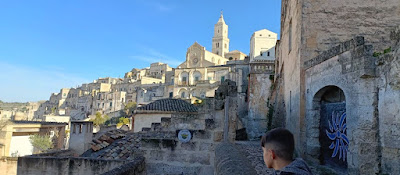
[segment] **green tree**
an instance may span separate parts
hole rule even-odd
[[[135,102],[130,102],[126,104],[124,108],[125,115],[123,115],[123,117],[130,116],[132,115],[134,110],[136,109],[137,105]]]
[[[104,124],[109,118],[108,115],[106,115],[102,116],[100,112],[96,112],[95,116],[96,115],[95,119],[93,119],[89,120],[94,122],[92,123],[96,126],[99,126]]]
[[[121,117],[120,116],[119,121],[117,124],[117,127],[119,127],[126,124],[129,124],[130,120],[129,122],[129,118]]]
[[[39,151],[35,153],[40,153],[45,152],[50,149],[53,148],[53,144],[49,135],[42,135],[34,134],[36,135],[32,135],[29,137],[30,143],[31,141],[32,146],[38,150]]]

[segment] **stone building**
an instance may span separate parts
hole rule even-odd
[[[70,137],[69,144],[69,149],[73,151],[77,154],[81,154],[90,148],[91,144],[90,144],[93,138],[93,122],[89,121],[71,121]]]
[[[350,3],[342,1],[294,1],[282,0],[281,36],[276,50],[277,56],[274,89],[274,99],[276,119],[286,121],[282,124],[294,133],[296,142],[296,150],[299,155],[318,164],[326,165],[333,168],[339,172],[346,172],[352,174],[374,174],[381,173],[398,174],[398,169],[393,166],[393,162],[400,161],[387,153],[398,150],[397,146],[385,144],[386,138],[392,138],[397,143],[392,132],[387,132],[385,128],[386,124],[382,122],[389,118],[390,114],[379,110],[390,108],[381,106],[388,101],[386,93],[395,94],[400,93],[387,86],[388,79],[383,77],[383,73],[377,65],[377,58],[373,58],[374,53],[395,51],[395,44],[398,40],[391,37],[396,26],[400,25],[400,2],[395,0],[387,0],[378,4],[374,2],[357,0]],[[333,137],[333,132],[341,132],[340,138]],[[396,52],[390,54],[394,60]],[[397,107],[389,105],[391,109]],[[385,61],[383,64],[390,67]]]
[[[36,151],[30,142],[29,136],[36,134],[41,135],[49,135],[53,140],[53,149],[57,150],[64,149],[65,127],[68,123],[47,122],[27,121],[12,121],[7,125],[0,130],[0,141],[1,149],[0,156],[5,157],[13,157],[29,155],[33,154]]]
[[[180,99],[161,99],[148,104],[137,108],[132,118],[132,128],[134,132],[137,132],[148,129],[151,129],[153,123],[161,123],[162,118],[166,119],[171,118],[171,115],[180,113],[187,114],[191,114],[189,113],[195,114],[198,109],[192,105],[190,103]]]

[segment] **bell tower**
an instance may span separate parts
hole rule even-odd
[[[229,51],[229,46],[228,29],[228,25],[226,25],[226,24],[223,17],[222,11],[221,10],[221,15],[217,23],[215,24],[214,29],[214,36],[212,39],[212,53],[225,57],[225,53],[228,53]]]

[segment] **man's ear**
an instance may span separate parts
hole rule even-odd
[[[272,159],[276,159],[276,154],[274,150],[271,149],[269,150],[271,154],[270,154]]]

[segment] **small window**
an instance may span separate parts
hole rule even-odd
[[[227,48],[227,44],[225,43],[224,47]]]
[[[262,36],[262,34],[258,35],[261,36]]]
[[[229,60],[233,60],[233,58],[231,57],[229,57]]]
[[[221,76],[221,82],[224,82],[225,78],[225,76]]]
[[[169,94],[169,98],[172,98],[173,96],[173,92],[170,92]]]
[[[267,56],[270,56],[270,52],[267,52]]]
[[[73,133],[76,133],[76,125],[75,124],[71,125],[73,126]]]
[[[185,98],[185,92],[182,92],[181,94],[181,98]]]
[[[260,56],[263,56],[263,52],[261,50],[260,52]]]
[[[212,77],[208,77],[208,80],[212,80]]]
[[[82,133],[82,129],[83,127],[81,123],[79,126],[79,133]]]
[[[200,79],[200,77],[196,76],[195,78],[195,82],[199,81]]]
[[[110,102],[110,107],[112,107],[112,102]]]

